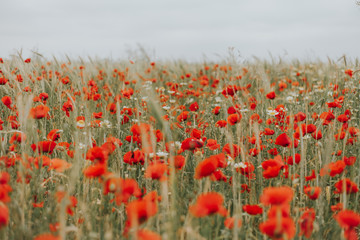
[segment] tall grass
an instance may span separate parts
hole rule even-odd
[[[359,156],[358,135],[350,133],[349,127],[359,128],[359,88],[358,61],[303,62],[296,60],[292,62],[256,60],[239,63],[234,60],[217,62],[189,63],[182,61],[157,61],[151,63],[149,58],[138,59],[134,62],[90,59],[47,60],[34,55],[28,64],[20,57],[5,58],[0,65],[1,77],[9,80],[0,87],[0,97],[8,96],[13,100],[9,108],[0,102],[2,126],[0,133],[0,172],[10,173],[10,181],[6,183],[12,188],[9,202],[1,202],[4,194],[0,188],[0,204],[9,208],[9,219],[2,224],[0,216],[0,239],[32,239],[48,232],[55,239],[141,239],[140,229],[150,230],[163,239],[269,239],[258,226],[267,220],[270,207],[259,200],[266,187],[290,186],[294,193],[290,206],[289,216],[294,222],[296,234],[290,237],[286,233],[278,234],[278,239],[305,239],[300,226],[301,216],[306,208],[313,208],[316,212],[310,239],[344,239],[344,232],[334,217],[336,213],[330,207],[342,202],[343,208],[359,212],[359,193],[334,193],[336,182],[347,177],[359,186],[359,159],[334,176],[320,174],[321,169],[326,170],[326,166],[346,157]],[[122,141],[121,147],[115,144],[106,161],[106,172],[92,177],[84,176],[84,171],[98,162],[86,158],[88,150],[96,146],[102,146],[110,135]],[[139,218],[137,224],[126,228],[129,217],[127,210],[130,203],[142,198],[151,191],[156,191],[156,214],[146,219]],[[223,205],[227,211],[227,217],[215,213],[200,217],[189,210],[204,193],[219,192],[224,200]],[[142,192],[139,196],[132,196],[123,203],[113,201],[116,192],[104,193],[108,180],[121,179],[135,179]],[[227,167],[220,168],[226,180],[214,181],[214,174],[198,179],[193,178],[197,167],[204,159],[225,152]],[[51,154],[32,149],[32,145],[48,139],[48,133],[54,129],[60,129],[55,149]],[[262,163],[279,155],[283,165],[275,177],[265,178]],[[159,162],[167,166],[160,180],[145,177],[146,172],[155,161],[156,154]],[[188,150],[181,145],[194,129],[202,131],[198,140],[204,145]],[[132,164],[124,162],[125,153],[136,150],[144,151],[144,164]],[[314,124],[317,132],[321,130],[322,138],[317,140],[293,126]],[[39,105],[47,105],[50,111],[42,118],[36,119],[29,117],[32,108]],[[64,160],[72,166],[62,171],[47,163],[43,156]],[[305,185],[321,188],[320,196],[312,201],[304,192]],[[292,145],[285,147],[275,144],[277,137],[284,132],[291,138]],[[228,121],[230,107],[241,113],[241,120],[232,126]],[[314,116],[332,110],[336,118],[327,124]],[[263,214],[251,215],[242,208],[248,204],[263,207]],[[284,122],[273,123],[277,115],[271,115],[270,108],[278,113],[281,103],[284,113]],[[132,126],[145,122],[150,128],[135,136]],[[346,125],[336,119],[348,109],[352,113]],[[235,158],[232,147],[228,153],[223,149],[226,144],[236,144],[241,150]],[[254,170],[251,176],[241,173],[245,163],[252,163]],[[183,169],[177,169],[175,159],[179,154],[186,159]],[[26,140],[10,142],[12,135],[21,133],[26,135]],[[288,164],[285,159],[292,156],[295,163],[296,153],[301,155],[299,164]],[[342,96],[340,107],[329,108],[327,104]],[[212,151],[207,145],[209,139],[215,139],[220,146]],[[232,97],[223,90],[234,84],[238,88]],[[223,221],[234,216],[235,224],[231,230]],[[73,105],[68,115],[62,109],[66,102]],[[227,126],[221,129],[215,125],[220,120],[227,120]],[[178,116],[185,111],[189,112],[188,118],[180,122]],[[300,121],[293,117],[301,111],[307,117]],[[18,127],[13,126],[8,116],[16,116]],[[274,129],[274,135],[264,135],[265,128]],[[308,181],[304,178],[311,175],[313,169],[317,178]],[[199,109],[192,111],[188,108],[197,101]],[[266,95],[274,90],[277,96],[271,100]],[[97,123],[92,114],[103,112]],[[42,93],[48,93],[48,100],[37,98]],[[211,111],[217,106],[221,107],[219,115]],[[271,155],[268,150],[277,148],[278,154]],[[334,135],[343,133],[344,137],[337,140]],[[298,146],[294,146],[293,141],[298,139]],[[249,191],[244,190],[245,184],[249,187]],[[156,130],[164,136],[157,136]],[[124,191],[122,184],[118,191]],[[64,196],[59,199],[59,191]],[[255,101],[256,107],[250,108]],[[84,117],[84,124],[79,118]],[[68,147],[63,142],[71,143]]]

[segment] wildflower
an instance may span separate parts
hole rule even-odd
[[[235,224],[235,218],[233,217],[228,217],[230,218],[226,218],[224,222],[224,226],[229,229],[233,229]],[[241,220],[237,219],[237,225],[239,229],[242,225],[242,224]]]
[[[38,235],[32,240],[59,240],[61,239],[60,236],[56,236],[50,233],[45,233]]]
[[[240,154],[241,150],[239,146],[235,144],[234,145],[233,143],[231,147],[229,143],[225,144],[222,150],[222,152],[229,154],[232,158],[235,158]]]
[[[283,187],[268,187],[264,189],[263,193],[260,198],[260,202],[265,205],[279,205],[283,204],[288,203],[292,200],[294,192],[291,187],[285,186],[281,186]]]
[[[166,164],[160,163],[155,163],[148,166],[145,172],[145,176],[146,178],[150,178],[159,180],[164,179],[164,174],[168,169]]]
[[[220,148],[220,144],[218,144],[216,140],[212,139],[207,139],[207,143],[206,147],[207,147],[211,150],[215,150]]]
[[[175,155],[174,162],[174,167],[179,170],[180,170],[184,167],[185,163],[185,157],[181,155],[177,155],[176,157]]]
[[[275,239],[291,239],[295,236],[296,230],[294,222],[291,218],[285,218],[282,217],[278,218],[271,218],[269,219],[265,222],[261,223],[259,227],[261,232],[269,236],[270,238]]]
[[[244,205],[242,208],[244,212],[245,212],[251,215],[258,215],[263,213],[263,211],[262,207],[261,207],[257,205]]]
[[[132,227],[137,226],[148,220],[148,219],[156,214],[158,210],[157,203],[154,201],[149,200],[145,199],[138,199],[140,200],[135,200],[129,203],[126,208],[127,222],[127,226]]]
[[[220,194],[216,192],[211,192],[207,193],[204,193],[199,196],[195,204],[190,206],[189,209],[190,213],[196,217],[204,217],[213,214],[217,213],[223,216],[227,216],[227,212],[226,210],[222,205],[224,201],[223,196]]]
[[[192,151],[196,149],[196,148],[200,148],[203,147],[203,142],[195,138],[187,138],[182,142],[181,147],[184,151],[187,150]]]
[[[272,100],[273,99],[277,96],[276,95],[274,91],[270,92],[266,95],[267,98]]]
[[[215,123],[215,127],[223,128],[226,127],[227,123],[228,122],[224,120],[220,120]]]
[[[141,229],[137,231],[136,236],[137,234],[137,239],[140,240],[150,240],[148,239],[155,240],[161,240],[161,236],[158,234],[149,230],[143,229]]]
[[[278,145],[285,147],[289,146],[290,144],[291,146],[291,140],[287,135],[286,133],[283,133],[279,135],[276,139],[275,144]]]
[[[355,239],[353,240],[357,239],[357,234],[355,228],[360,225],[360,215],[350,210],[344,210],[342,211],[341,211],[334,217],[340,226],[341,227],[345,230],[344,235],[346,239],[350,240]]]
[[[52,130],[51,130],[47,136],[47,139],[51,141],[57,141],[60,137],[60,133],[64,132],[63,131],[58,129],[54,129]]]
[[[305,185],[304,189],[304,193],[312,200],[314,200],[318,199],[319,196],[321,192],[321,188],[319,187],[306,187]]]
[[[9,211],[7,206],[1,202],[0,203],[0,229],[4,226],[6,226],[8,224],[9,220]]]
[[[52,153],[56,146],[57,145],[56,142],[47,140],[48,141],[41,141],[36,144],[32,144],[31,147],[33,150],[34,152],[37,149],[39,153],[47,153],[52,154]]]
[[[268,115],[273,116],[275,116],[279,114],[279,112],[275,110],[266,110]]]
[[[84,173],[84,176],[88,178],[92,178],[99,177],[105,174],[107,170],[105,169],[107,169],[105,164],[97,163],[92,165],[91,165],[86,168],[83,173]]]
[[[12,100],[10,96],[4,96],[4,98],[3,96],[1,100],[2,102],[7,108],[11,109]]]
[[[357,184],[351,181],[350,179],[346,178],[345,179],[339,180],[335,185],[336,190],[333,192],[336,194],[340,194],[346,191],[347,194],[355,193],[358,192],[358,188]],[[345,189],[344,188],[345,185]]]
[[[105,163],[108,159],[108,153],[104,148],[100,147],[94,147],[89,149],[86,155],[86,159],[90,160],[94,162]]]
[[[304,235],[306,238],[310,238],[312,234],[314,226],[313,225],[313,224],[315,220],[315,210],[312,208],[305,210],[304,212],[300,218],[299,222],[300,224],[300,236]]]
[[[241,114],[235,113],[230,115],[229,115],[227,119],[227,121],[230,125],[234,125],[239,122],[240,122],[241,118],[242,118]]]
[[[140,150],[136,150],[134,151],[130,151],[126,153],[125,154],[123,157],[123,161],[131,165],[141,163],[139,164],[143,165],[145,160],[145,156],[143,152]]]

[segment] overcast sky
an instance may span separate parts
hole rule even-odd
[[[236,53],[240,53],[243,59],[253,56],[268,57],[270,52],[275,56],[304,58],[325,57],[337,58],[344,54],[350,57],[360,57],[360,6],[356,6],[356,0],[208,0],[89,0],[3,0],[0,4],[0,57],[6,57],[23,48],[23,57],[30,55],[30,50],[36,50],[47,57],[69,55],[73,57],[90,55],[99,57],[128,58],[128,49],[136,50],[138,44],[149,50],[154,51],[153,59],[173,59],[202,60],[204,53],[210,60],[227,56],[229,47],[234,47]]]

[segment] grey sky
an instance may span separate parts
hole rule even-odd
[[[0,4],[0,57],[6,57],[22,48],[25,56],[30,54],[30,50],[34,49],[48,57],[52,55],[61,56],[68,54],[73,57],[86,55],[104,57],[127,58],[127,49],[136,49],[138,44],[155,51],[155,58],[184,58],[190,60],[201,60],[204,54],[211,59],[216,59],[216,54],[226,56],[229,47],[233,47],[244,57],[255,55],[259,57],[267,57],[269,52],[276,56],[305,58],[314,57],[324,58],[328,56],[336,58],[346,53],[349,57],[360,57],[360,9],[355,0],[233,0],[214,1],[192,0],[125,0],[3,0]]]

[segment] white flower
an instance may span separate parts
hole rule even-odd
[[[172,99],[168,101],[171,103],[175,103],[177,101],[173,99]]]
[[[79,149],[83,149],[87,146],[85,144],[81,143],[79,143]]]
[[[275,110],[266,110],[268,115],[273,116],[275,116],[279,114],[280,113]]]
[[[223,100],[222,101],[221,97],[216,97],[215,100],[217,102],[222,102]]]
[[[292,103],[294,99],[295,98],[291,96],[287,96],[289,97],[286,97],[286,101],[289,101],[287,102]]]
[[[79,120],[78,122],[77,120],[76,126],[81,128],[85,127],[85,121],[83,120]]]
[[[106,120],[105,120],[101,122],[100,125],[102,127],[110,128],[111,126],[111,125],[110,121]]]
[[[241,163],[238,163],[238,167],[241,168],[246,168],[247,167],[243,162],[239,162]]]
[[[171,94],[175,93],[175,91],[168,90],[168,93]]]
[[[156,155],[160,157],[165,157],[169,155],[167,152],[157,152]]]
[[[162,108],[165,110],[169,110],[171,108],[168,106],[163,106]]]
[[[250,110],[248,109],[241,109],[240,112],[248,112]]]

